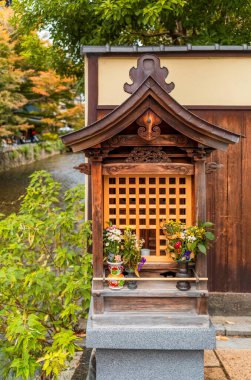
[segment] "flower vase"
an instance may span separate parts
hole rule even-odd
[[[123,288],[124,282],[124,277],[123,273],[124,269],[122,260],[121,262],[114,263],[108,261],[108,268],[110,273],[108,276],[108,277],[115,278],[114,280],[108,281],[109,287],[110,289],[115,290],[119,290]]]
[[[179,270],[176,274],[176,278],[188,278],[190,277],[188,271],[188,262],[190,261],[178,261],[179,269]],[[177,281],[176,288],[181,291],[188,291],[191,287],[190,281],[182,280],[181,281]]]
[[[129,281],[127,281],[127,285],[128,289],[132,290],[136,289],[138,285],[137,286],[137,281],[131,280]],[[128,269],[127,267],[126,271],[127,273],[126,277],[131,278],[136,278],[136,275],[134,270],[132,269]]]

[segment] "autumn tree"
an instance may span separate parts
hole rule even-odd
[[[76,78],[73,76],[67,78],[59,75],[52,69],[52,59],[53,51],[50,41],[40,39],[37,33],[33,31],[24,36],[17,35],[16,29],[10,22],[10,17],[14,15],[11,9],[2,7],[0,11],[0,124],[0,137],[12,134],[16,134],[20,131],[32,128],[35,118],[40,125],[40,129],[56,132],[58,128],[67,125],[77,128],[82,127],[84,123],[84,109],[83,104],[75,101],[77,96],[76,85]]]
[[[160,44],[169,45],[180,45],[188,43],[205,45],[217,43],[225,45],[251,43],[251,0],[189,0],[80,0],[70,2],[66,0],[56,0],[48,2],[47,0],[15,0],[13,5],[16,11],[16,18],[19,24],[19,33],[24,34],[31,30],[48,30],[53,40],[53,49],[61,52],[61,57],[71,58],[82,76],[82,70],[80,56],[80,45],[131,44],[156,45]],[[66,65],[64,70],[69,71]]]
[[[75,103],[76,92],[75,91],[75,81],[71,78],[62,78],[52,70],[50,70],[43,72],[39,72],[29,78],[32,83],[32,94],[33,96],[30,100],[31,103],[36,105],[39,109],[39,114],[41,117],[41,122],[52,132],[57,132],[58,128],[62,127],[66,124],[69,125],[75,129],[77,129],[83,126],[83,110],[84,112],[83,104],[79,103]]]
[[[8,11],[0,11],[0,85],[0,137],[6,135],[12,134],[21,128],[25,128],[27,126],[26,119],[15,114],[14,111],[28,102],[28,100],[20,92],[24,74],[22,70],[18,68],[19,58],[15,52],[15,42],[11,41],[8,19],[9,13]]]

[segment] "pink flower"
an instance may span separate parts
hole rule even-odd
[[[119,255],[115,255],[115,262],[121,262],[121,256]]]

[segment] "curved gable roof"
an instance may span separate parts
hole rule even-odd
[[[216,149],[225,150],[229,144],[235,143],[239,141],[240,135],[210,123],[200,118],[182,106],[171,97],[153,77],[149,76],[144,81],[127,100],[103,118],[86,127],[62,137],[64,144],[72,147],[73,151],[77,152],[97,145],[121,132],[148,109],[152,109],[159,117],[179,132],[191,139],[212,148]]]

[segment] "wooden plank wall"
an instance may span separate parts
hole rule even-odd
[[[224,166],[215,172],[207,175],[207,219],[214,222],[217,239],[210,251],[208,255],[208,263],[209,287],[210,291],[229,292],[251,292],[251,111],[237,110],[193,110],[197,115],[224,128],[245,135],[238,144],[229,147],[228,152],[214,152],[208,160],[210,162],[216,162]]]

